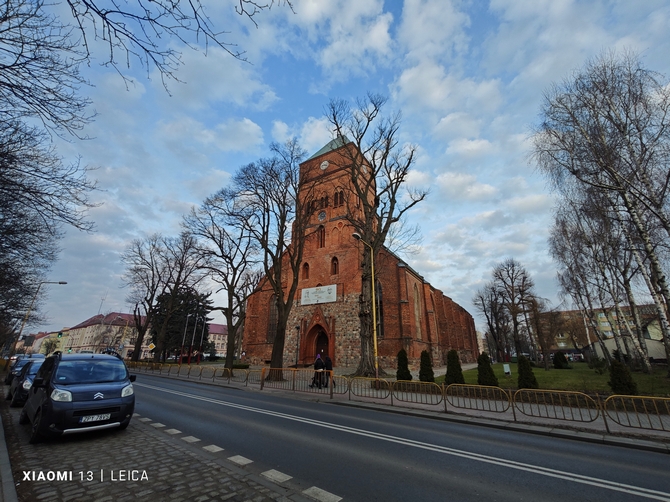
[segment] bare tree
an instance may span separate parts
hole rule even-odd
[[[504,361],[506,357],[511,355],[509,339],[511,333],[510,326],[510,318],[508,313],[504,307],[500,292],[493,282],[490,282],[477,292],[473,300],[475,307],[484,315],[487,325],[487,332],[493,343],[497,361]]]
[[[588,63],[571,78],[554,87],[547,93],[541,113],[542,121],[534,137],[534,154],[539,166],[558,188],[571,181],[591,188],[610,197],[614,206],[619,206],[634,229],[654,281],[652,294],[658,294],[662,299],[663,306],[658,307],[663,329],[666,353],[670,358],[670,327],[663,320],[663,310],[667,313],[670,302],[670,287],[655,244],[662,240],[656,234],[659,228],[668,236],[670,232],[670,217],[668,213],[670,140],[670,88],[660,75],[644,68],[638,56],[626,52],[621,58],[609,52]]]
[[[245,226],[232,226],[227,223],[231,212],[230,201],[218,193],[206,199],[200,208],[191,210],[190,214],[184,218],[184,225],[197,240],[196,246],[197,252],[205,258],[206,271],[210,279],[220,286],[219,292],[223,291],[226,295],[226,303],[221,306],[214,306],[214,310],[220,310],[224,315],[228,327],[225,367],[232,368],[236,349],[246,317],[245,305],[248,298],[260,281],[260,273],[257,268],[259,247]]]
[[[306,154],[294,138],[282,145],[276,144],[271,145],[273,157],[261,159],[240,169],[234,176],[232,187],[221,191],[219,196],[225,200],[230,224],[239,229],[259,248],[264,275],[258,288],[270,287],[275,295],[278,315],[271,358],[271,368],[283,368],[283,355],[288,317],[295,298],[310,214],[309,210],[313,196],[313,182],[300,179],[299,164]],[[280,377],[272,372],[269,378]]]
[[[405,214],[426,197],[427,191],[409,188],[406,181],[415,162],[416,146],[400,144],[399,131],[401,120],[400,112],[385,117],[382,113],[387,98],[369,93],[366,98],[357,100],[354,108],[346,100],[332,100],[327,107],[326,114],[336,135],[344,147],[340,164],[348,173],[352,192],[346,199],[348,224],[371,248],[375,257],[385,244],[389,234],[393,235],[392,228],[399,225]],[[355,375],[375,376],[375,366],[373,346],[372,305],[372,272],[370,252],[362,245],[362,290],[359,307],[361,350],[361,357]]]
[[[58,348],[59,344],[59,340],[55,338],[45,338],[41,344],[41,348],[44,353],[48,355],[50,354]]]
[[[159,71],[165,85],[167,79],[175,78],[175,72],[181,64],[181,54],[172,46],[164,44],[164,40],[176,40],[193,49],[197,49],[196,44],[204,44],[205,50],[211,45],[221,48],[236,59],[245,60],[244,52],[234,43],[223,39],[231,33],[218,28],[213,24],[200,0],[153,0],[149,3],[138,0],[124,2],[125,6],[115,1],[111,3],[100,0],[66,0],[72,14],[75,28],[79,31],[87,59],[92,55],[89,35],[106,43],[108,56],[105,64],[113,67],[121,73],[120,65],[128,65],[132,56],[142,62],[148,72],[153,68]],[[254,0],[236,0],[235,11],[241,16],[245,16],[256,26],[255,18],[261,11],[269,9],[276,3],[286,5],[292,9],[292,3],[288,0],[269,0],[262,2]]]
[[[523,353],[523,345],[520,326],[523,321],[523,317],[529,302],[535,295],[533,294],[534,282],[524,267],[514,259],[510,258],[502,262],[494,267],[493,274],[494,285],[500,291],[500,298],[510,317],[512,324],[512,334],[517,356]]]
[[[138,335],[135,344],[132,360],[136,361],[140,357],[142,344],[148,328],[151,326],[157,332],[155,355],[157,359],[162,355],[167,327],[170,321],[170,316],[178,307],[176,299],[181,289],[194,286],[204,278],[201,270],[206,264],[206,260],[195,252],[195,239],[189,234],[183,231],[178,238],[167,238],[157,234],[147,238],[133,241],[126,250],[122,258],[127,268],[124,277],[125,285],[132,289],[127,299],[134,307],[134,319]],[[167,297],[163,309],[163,321],[160,326],[154,326],[158,297]]]

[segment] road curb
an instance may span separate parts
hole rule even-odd
[[[5,438],[5,430],[4,421],[0,417],[0,421],[2,424],[2,432],[0,435],[0,482],[2,486],[2,491],[0,494],[0,502],[18,502],[18,498],[17,494],[12,470]]]

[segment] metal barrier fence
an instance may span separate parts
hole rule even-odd
[[[546,418],[566,421],[583,422],[593,422],[600,416],[600,410],[598,404],[593,398],[581,392],[537,390],[533,389],[521,389],[516,391],[513,396],[514,412],[516,421],[516,410],[529,417]]]
[[[140,372],[182,377],[248,385],[258,385],[260,389],[269,388],[298,392],[316,393],[330,396],[348,394],[349,399],[386,401],[393,405],[404,405],[437,406],[443,403],[444,411],[448,412],[449,408],[502,414],[512,409],[513,421],[518,421],[517,413],[531,418],[583,423],[592,423],[602,416],[606,430],[610,432],[608,420],[624,428],[642,429],[670,433],[670,398],[612,395],[602,402],[584,393],[577,392],[528,389],[521,389],[511,393],[499,387],[457,384],[442,386],[426,382],[394,381],[373,378],[336,376],[330,371],[323,371],[323,380],[327,377],[328,385],[322,384],[319,390],[313,369],[299,369],[291,368],[251,370],[222,368],[215,366],[183,365],[164,365],[160,363],[127,362],[128,368]]]
[[[352,377],[349,381],[349,398],[350,400],[352,395],[359,397],[384,400],[390,397],[392,392],[392,383],[384,379],[378,379],[362,377]]]
[[[392,404],[394,399],[398,401],[417,404],[430,405],[438,405],[443,402],[444,398],[443,388],[435,383],[427,382],[396,381],[392,383]]]
[[[670,431],[670,398],[661,398],[651,397],[614,395],[607,398],[603,405],[603,412],[606,417],[618,424],[627,427],[642,429],[665,431]]]
[[[458,384],[451,384],[444,389],[445,403],[445,412],[447,407],[447,402],[452,407],[456,408],[497,413],[503,413],[507,411],[511,408],[511,400],[510,396],[506,391],[499,387]]]

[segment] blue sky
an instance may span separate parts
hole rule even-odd
[[[268,144],[295,136],[311,155],[332,138],[322,112],[331,98],[355,99],[373,91],[388,96],[387,112],[402,111],[401,141],[417,144],[419,155],[411,180],[413,185],[430,188],[430,196],[410,214],[410,223],[419,223],[424,241],[406,260],[426,279],[475,315],[478,329],[484,329],[471,302],[474,292],[489,280],[493,265],[511,256],[527,268],[536,282],[539,294],[557,303],[556,271],[546,245],[553,198],[529,158],[531,128],[538,118],[543,92],[602,51],[629,49],[639,52],[648,68],[670,75],[670,1],[626,1],[494,0],[490,2],[437,0],[294,0],[294,10],[275,6],[257,16],[258,27],[234,13],[235,0],[203,0],[215,26],[230,33],[226,37],[245,51],[248,62],[239,61],[211,46],[206,55],[169,42],[183,54],[177,82],[169,82],[169,95],[157,75],[133,61],[127,74],[134,80],[127,86],[114,70],[101,66],[96,58],[84,71],[94,86],[82,90],[92,99],[97,118],[85,131],[94,139],[58,144],[59,152],[68,160],[80,155],[83,163],[96,169],[92,174],[102,190],[92,198],[102,204],[89,213],[98,230],[90,235],[68,230],[49,280],[69,282],[67,286],[50,286],[42,310],[49,320],[29,332],[70,327],[100,312],[129,312],[121,282],[123,271],[120,255],[131,240],[156,232],[176,236],[183,213],[223,186],[238,167],[268,154]],[[104,46],[98,45],[95,55],[104,59]]]

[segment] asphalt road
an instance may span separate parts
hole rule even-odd
[[[327,400],[319,402],[257,392],[211,386],[142,375],[135,384],[137,400],[136,413],[225,450],[225,456],[240,456],[254,462],[247,467],[264,471],[272,469],[292,477],[291,482],[296,487],[316,486],[346,500],[403,500],[442,501],[446,500],[537,501],[591,500],[595,501],[670,500],[669,456],[663,454],[506,431],[337,405]]]

